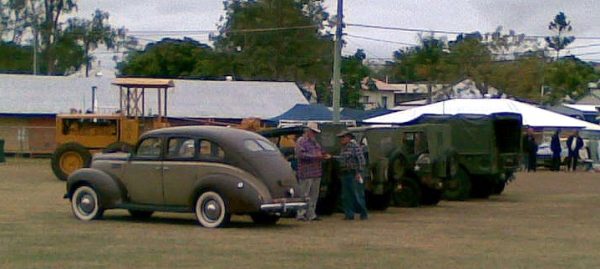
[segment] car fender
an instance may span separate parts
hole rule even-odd
[[[124,201],[125,193],[125,188],[115,179],[103,171],[91,168],[84,168],[76,171],[67,178],[67,193],[64,197],[70,199],[77,186],[88,185],[95,189],[99,197],[100,202],[103,208],[107,209],[116,207],[116,206]]]
[[[232,213],[237,214],[255,212],[260,211],[260,206],[263,202],[271,200],[271,195],[265,184],[249,174],[245,177],[241,177],[228,174],[212,174],[198,179],[195,184],[195,194],[190,202],[191,206],[195,203],[196,198],[203,192],[207,190],[215,191],[224,196],[227,201],[229,209]]]

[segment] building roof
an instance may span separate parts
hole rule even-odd
[[[521,114],[523,119],[523,125],[542,128],[546,127],[553,128],[584,128],[588,130],[600,131],[600,125],[594,124],[576,119],[513,100],[505,99],[454,99],[432,104],[368,119],[364,122],[373,123],[382,123],[386,124],[393,123],[405,123],[413,120],[424,114],[454,115],[461,114],[477,114],[488,115],[494,113],[499,113],[508,112]]]
[[[169,89],[168,104],[168,117],[239,119],[248,117],[269,118],[282,114],[297,104],[309,104],[294,82],[217,81],[185,80],[173,80],[175,87]],[[22,75],[0,75],[0,114],[50,114],[67,113],[72,109],[85,111],[91,108],[91,86],[97,86],[97,106],[114,112],[119,106],[118,86],[111,85],[114,79],[101,77],[90,78]],[[146,92],[146,111],[150,113],[156,113],[156,91]]]
[[[598,108],[600,108],[600,105],[592,105],[574,104],[562,104],[565,106],[582,112],[586,113],[598,113]]]
[[[114,85],[133,88],[133,87],[146,88],[167,88],[174,87],[173,81],[169,79],[164,79],[142,78],[117,78],[112,81],[113,86]]]
[[[374,81],[375,85],[379,91],[385,91],[399,93],[406,93],[410,94],[417,93],[428,93],[427,83],[406,83],[408,84],[401,83],[397,84],[391,83],[387,83],[383,81],[375,79],[371,79]],[[437,91],[443,88],[443,84],[433,84],[432,87],[432,91]],[[369,88],[367,84],[368,78],[364,78],[362,82],[362,90],[368,90]]]
[[[587,105],[591,105],[600,106],[600,89],[593,89],[586,95],[577,101],[576,104]]]

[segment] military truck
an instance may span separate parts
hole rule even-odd
[[[322,166],[323,172],[321,180],[320,192],[316,210],[318,214],[325,215],[332,214],[337,208],[341,189],[340,180],[337,174],[337,164],[333,159],[323,160]],[[295,140],[302,135],[305,129],[305,126],[294,126],[288,127],[268,129],[257,132],[278,146],[280,150],[295,170],[297,162],[295,155]],[[340,132],[346,129],[346,124],[320,123],[319,127],[321,131],[317,136],[317,140],[325,151],[331,153],[337,153],[340,149],[340,145],[336,136]]]
[[[449,130],[444,137],[452,142],[450,147],[454,150],[458,164],[458,169],[455,176],[449,181],[445,189],[444,196],[450,200],[464,200],[470,197],[486,198],[492,194],[500,194],[508,182],[514,179],[514,171],[518,168],[521,144],[522,124],[521,114],[511,113],[496,113],[489,115],[471,115],[467,114],[457,115],[423,115],[411,123],[437,123],[449,125]]]
[[[372,209],[379,210],[385,210],[392,202],[396,205],[401,206],[435,205],[440,201],[445,180],[450,179],[456,171],[449,145],[449,140],[444,140],[444,134],[449,132],[447,125],[441,124],[417,124],[419,125],[388,128],[384,127],[354,127],[346,128],[354,134],[357,141],[363,148],[367,162],[366,180],[365,184],[367,205]],[[317,210],[319,214],[329,214],[335,210],[339,199],[340,185],[336,161],[326,159],[323,163],[323,174]],[[294,167],[296,162],[294,154],[295,137],[302,135],[304,126],[291,127],[274,129],[258,132],[276,144]],[[323,131],[316,136],[325,151],[335,154],[341,149],[336,134],[345,129],[345,125],[321,124],[319,128]]]
[[[362,146],[367,158],[368,173],[365,187],[367,202],[370,207],[376,209],[384,209],[391,203],[397,206],[415,207],[421,205],[435,205],[440,201],[445,181],[449,180],[456,172],[456,164],[449,140],[443,135],[449,131],[449,126],[444,124],[417,124],[412,126],[384,127],[350,128]]]

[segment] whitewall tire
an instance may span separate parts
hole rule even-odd
[[[229,223],[230,219],[230,213],[227,207],[226,201],[221,195],[216,192],[212,191],[206,191],[200,195],[196,201],[195,209],[195,213],[198,221],[201,225],[208,228],[212,228],[223,227]]]
[[[99,198],[97,193],[92,187],[83,185],[85,186],[79,186],[74,192],[71,198],[71,205],[74,216],[77,218],[84,221],[88,221],[101,218],[104,210],[102,208],[98,198]]]

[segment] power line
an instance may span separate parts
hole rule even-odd
[[[132,30],[128,32],[139,35],[149,35],[172,34],[184,35],[191,34],[206,34],[219,33],[219,30],[155,30]],[[319,28],[321,25],[303,25],[299,26],[274,27],[260,28],[243,29],[227,30],[223,30],[223,32],[228,33],[238,33],[261,32],[275,31],[290,30],[297,30],[304,29]]]
[[[433,33],[450,34],[457,35],[467,33],[472,33],[477,31],[456,31],[440,30],[428,29],[410,28],[396,27],[376,25],[364,24],[347,23],[346,26],[375,29],[390,30],[409,32],[426,32]],[[596,36],[573,36],[577,39],[600,40],[600,37]],[[523,35],[527,37],[539,38],[543,38],[548,37],[543,35]]]
[[[564,49],[578,49],[582,48],[595,47],[600,46],[600,43],[597,43],[593,44],[583,45],[579,46],[567,47]]]
[[[395,27],[385,26],[375,25],[361,24],[347,23],[346,26],[350,26],[364,28],[378,29],[387,30],[403,31],[408,32],[429,32],[433,33],[454,34],[462,34],[463,32],[452,31],[438,30],[429,30],[425,29],[409,28]]]
[[[406,43],[402,42],[386,40],[375,38],[362,36],[349,34],[346,34],[346,36],[354,38],[362,39],[367,40],[382,42],[386,43],[397,44],[408,46],[417,46],[417,44]]]
[[[569,55],[578,56],[592,55],[596,55],[600,54],[600,52],[590,52],[588,53],[575,54],[571,54]]]

